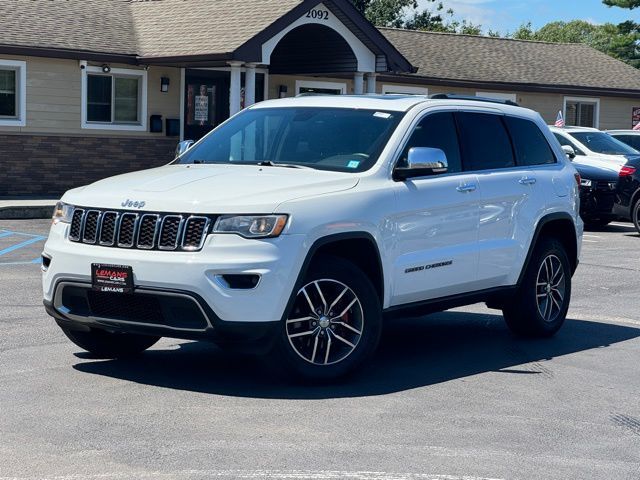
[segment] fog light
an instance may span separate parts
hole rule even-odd
[[[247,290],[251,289],[256,288],[260,280],[260,276],[256,274],[227,274],[223,275],[219,275],[217,276],[220,281],[225,287],[230,289]]]

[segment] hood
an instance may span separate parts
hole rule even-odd
[[[318,170],[247,165],[169,165],[163,167],[116,176],[67,192],[61,200],[72,205],[110,209],[137,209],[132,204],[136,202],[140,211],[213,214],[236,213],[273,213],[281,203],[299,198],[321,195],[354,188],[358,182],[358,177],[353,174]]]
[[[573,165],[583,179],[598,181],[610,181],[608,182],[618,181],[618,170],[607,167],[588,165],[575,162]]]
[[[598,160],[602,162],[608,162],[616,165],[619,167],[623,165],[628,161],[627,156],[623,155],[605,154],[601,154],[593,152],[590,152],[586,157],[591,159]]]
[[[617,175],[621,168],[627,161],[624,157],[616,158],[588,155],[589,156],[577,155],[572,161],[572,163],[577,170],[579,166],[594,167],[600,169],[609,170],[613,171]]]

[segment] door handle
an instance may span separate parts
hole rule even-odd
[[[457,187],[456,190],[461,193],[466,193],[475,191],[477,187],[477,185],[472,183],[464,183]]]
[[[522,177],[519,181],[520,184],[525,185],[532,185],[536,183],[536,178],[532,177],[524,176],[526,177]]]

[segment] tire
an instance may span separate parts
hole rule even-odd
[[[551,238],[541,238],[536,246],[524,276],[512,300],[503,307],[503,314],[508,327],[513,332],[518,335],[530,337],[551,337],[561,328],[566,318],[571,296],[571,268],[567,254],[563,246],[558,240]]]
[[[640,233],[640,200],[638,200],[634,205],[631,212],[631,219],[638,233]]]
[[[156,343],[161,337],[120,333],[112,333],[98,329],[92,329],[88,332],[69,329],[67,326],[60,325],[63,332],[71,341],[79,347],[101,358],[120,358],[133,356],[144,351]]]
[[[382,328],[382,313],[379,297],[372,283],[362,271],[349,261],[331,256],[322,256],[313,262],[299,290],[295,292],[291,308],[278,330],[274,354],[286,370],[300,378],[313,381],[324,381],[336,379],[352,372],[372,356],[379,342]]]

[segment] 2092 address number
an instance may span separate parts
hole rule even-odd
[[[328,20],[329,18],[329,12],[324,10],[315,9],[311,9],[307,14],[306,17],[309,18],[317,19],[322,20]]]

